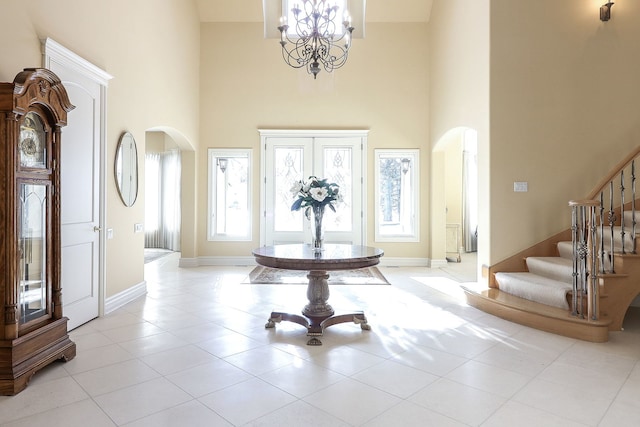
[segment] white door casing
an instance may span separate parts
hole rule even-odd
[[[105,245],[100,225],[105,223],[104,190],[104,172],[106,93],[107,83],[111,76],[69,51],[52,40],[44,40],[44,66],[54,72],[62,81],[75,108],[68,115],[68,124],[62,129],[61,166],[62,294],[64,316],[69,317],[68,328],[72,329],[100,316],[104,305],[104,273]]]
[[[366,241],[365,229],[366,217],[363,207],[366,206],[365,175],[366,148],[367,131],[312,131],[290,130],[260,130],[262,151],[261,214],[261,245],[310,242],[310,225],[302,211],[291,212],[290,207],[294,200],[290,190],[293,182],[314,175],[339,184],[345,198],[345,203],[339,206],[336,213],[327,209],[325,213],[325,238],[327,242],[364,245]]]

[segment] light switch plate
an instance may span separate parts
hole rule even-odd
[[[137,233],[143,232],[143,224],[139,223],[135,223],[137,224],[134,224],[134,232]]]
[[[514,192],[528,192],[528,182],[514,182]]]
[[[107,231],[107,239],[113,239],[114,232],[112,228],[108,228]]]

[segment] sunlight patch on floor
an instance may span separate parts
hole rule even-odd
[[[458,282],[448,278],[442,277],[411,277],[411,278],[436,290],[452,297],[461,302],[465,302],[466,300],[465,295],[463,290]]]

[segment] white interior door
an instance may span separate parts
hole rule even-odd
[[[68,327],[72,329],[99,316],[102,303],[100,288],[103,255],[100,228],[102,213],[101,198],[101,160],[104,111],[105,84],[95,77],[95,71],[78,65],[83,61],[54,43],[47,40],[45,47],[45,65],[61,79],[75,108],[68,115],[68,125],[62,129],[61,167],[62,287],[63,313],[69,318]]]
[[[327,179],[338,184],[345,202],[337,206],[337,212],[327,209],[324,218],[326,242],[334,243],[361,244],[365,242],[363,228],[364,219],[363,210],[365,197],[363,173],[363,142],[360,136],[292,136],[276,136],[264,138],[263,169],[264,173],[263,198],[264,217],[262,223],[262,244],[267,245],[310,242],[310,221],[306,220],[303,211],[290,211],[294,199],[290,190],[296,180],[307,180],[310,175]]]

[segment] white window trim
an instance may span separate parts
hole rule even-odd
[[[376,242],[420,242],[420,180],[420,163],[419,165],[420,154],[419,149],[376,149],[374,152],[374,178],[375,198],[374,205],[376,205],[374,216],[374,238]],[[408,173],[412,174],[412,178],[414,185],[412,189],[413,205],[413,212],[412,212],[414,227],[413,234],[389,234],[381,235],[379,231],[380,227],[380,213],[377,204],[380,199],[380,182],[379,161],[382,156],[387,157],[409,157],[412,161],[412,165]]]
[[[252,203],[253,199],[252,194],[252,170],[253,166],[252,155],[252,149],[226,149],[210,148],[208,151],[208,202],[207,228],[207,241],[250,241],[253,239],[252,234],[252,228],[253,208]],[[247,225],[247,234],[243,236],[218,234],[216,233],[214,219],[216,196],[216,170],[217,166],[216,159],[220,157],[245,157],[248,159],[247,176],[247,202],[249,223]]]

